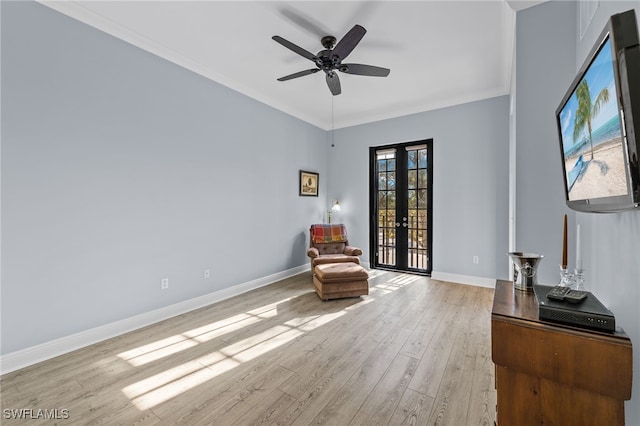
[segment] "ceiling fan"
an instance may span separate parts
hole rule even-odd
[[[385,77],[389,75],[390,69],[369,65],[350,63],[342,63],[358,44],[366,33],[366,29],[359,25],[355,25],[336,45],[336,38],[332,36],[326,36],[321,39],[321,43],[326,49],[314,54],[279,36],[273,36],[272,39],[285,47],[315,63],[316,68],[309,69],[291,74],[277,79],[279,81],[284,81],[312,74],[321,70],[325,72],[327,85],[334,96],[341,94],[341,86],[337,71],[349,74],[368,76]]]

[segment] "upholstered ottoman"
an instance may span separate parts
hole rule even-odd
[[[313,276],[313,282],[317,295],[323,300],[351,297],[356,297],[368,294],[368,274],[366,270],[358,264],[351,262],[342,262],[340,263],[320,264],[315,267],[315,272]]]

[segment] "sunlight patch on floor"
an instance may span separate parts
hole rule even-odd
[[[412,283],[421,278],[420,276],[412,275],[406,275],[402,276],[396,276],[386,281],[381,282],[370,287],[369,291],[369,295],[377,297],[385,295],[402,288]]]
[[[357,303],[339,311],[326,314],[295,318],[289,320],[283,324],[274,326],[262,332],[246,338],[196,359],[139,381],[122,389],[123,393],[141,410],[146,410],[166,401],[231,370],[241,364],[252,360],[342,316],[359,306],[370,302],[374,299],[364,299]],[[176,336],[164,339],[164,343],[144,345],[151,348],[171,346]]]
[[[378,269],[372,269],[367,271],[369,279],[372,279],[382,275],[389,274],[389,272],[387,271],[382,270]]]
[[[164,372],[124,388],[123,393],[132,400],[136,407],[141,410],[146,410],[181,394],[222,374],[235,368],[241,362],[219,355],[223,358],[217,363],[208,368],[196,361],[191,361],[167,372],[182,374],[177,377],[172,374],[166,374]],[[147,389],[148,391],[142,392]]]
[[[290,341],[303,334],[305,332],[289,327],[280,325],[271,328],[259,334],[243,340],[189,362],[162,372],[123,388],[123,392],[139,409],[144,410],[151,408],[203,383],[229,371],[244,362],[249,361]]]
[[[139,381],[123,388],[122,392],[141,410],[149,409],[196,387],[285,344],[317,328],[327,324],[362,306],[375,301],[376,297],[383,296],[414,282],[422,277],[408,275],[393,277],[370,288],[370,295],[361,299],[357,302],[335,312],[294,318],[202,356]],[[292,297],[273,303],[163,339],[120,353],[119,357],[136,366],[142,365],[193,347],[201,343],[241,329],[246,326],[278,315],[277,306],[294,298]]]
[[[218,321],[145,345],[118,354],[119,357],[134,366],[140,366],[174,354],[193,347],[199,344],[222,336],[241,329],[247,326],[275,316],[277,316],[277,305],[293,299],[287,298],[274,303],[270,304]]]
[[[405,275],[399,275],[394,277],[388,281],[389,283],[400,286],[404,286],[422,278],[421,276],[404,274]]]
[[[132,366],[139,366],[147,363],[181,351],[197,345],[198,343],[189,339],[183,335],[175,335],[170,337],[118,354],[118,357],[129,362]]]

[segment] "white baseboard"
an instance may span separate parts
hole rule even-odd
[[[448,273],[444,272],[432,271],[431,278],[437,280],[450,282],[468,285],[490,288],[495,288],[496,283],[496,279],[492,279],[480,277],[471,276],[455,274]]]
[[[308,264],[297,267],[204,295],[151,311],[60,338],[34,346],[0,356],[0,374],[5,374],[99,342],[106,340],[149,325],[226,299],[298,274],[308,271]]]

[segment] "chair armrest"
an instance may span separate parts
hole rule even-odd
[[[347,255],[354,256],[358,256],[363,254],[363,252],[361,248],[350,246],[346,246],[344,250],[344,254]]]
[[[319,256],[319,252],[317,248],[315,247],[310,247],[307,251],[307,256],[311,258],[315,258]]]

